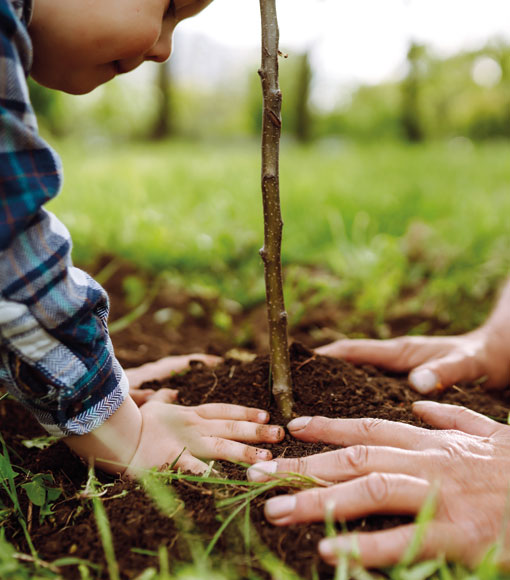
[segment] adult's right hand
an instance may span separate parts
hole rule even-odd
[[[457,336],[417,337],[402,337],[386,340],[360,339],[343,339],[316,349],[318,354],[344,359],[355,364],[372,364],[379,367],[398,372],[410,371],[409,382],[416,391],[425,394],[448,387],[460,381],[472,381],[486,377],[482,384],[486,388],[502,388],[508,384],[510,379],[510,333],[508,329],[487,324],[469,333]]]
[[[350,520],[374,514],[417,514],[431,493],[435,495],[435,513],[427,528],[415,559],[429,559],[444,555],[450,560],[461,561],[471,566],[477,565],[490,547],[501,544],[494,557],[510,570],[510,530],[507,519],[510,477],[510,428],[465,408],[428,401],[420,401],[413,404],[413,413],[437,429],[432,430],[395,422],[372,419],[330,419],[322,417],[301,417],[289,422],[288,428],[292,435],[302,441],[331,443],[345,448],[300,458],[281,458],[249,467],[248,475],[249,480],[261,482],[290,473],[298,473],[317,478],[332,485],[313,488],[293,494],[276,496],[266,502],[265,515],[272,524],[280,526],[323,520],[329,511],[334,518],[340,521]],[[329,564],[336,564],[340,552],[359,557],[365,567],[382,567],[397,564],[405,554],[417,532],[416,524],[406,524],[387,530],[349,534],[322,540],[319,545],[320,554]]]

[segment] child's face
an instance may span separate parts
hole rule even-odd
[[[170,56],[174,28],[180,21],[200,11],[213,0],[35,0],[34,11],[29,31],[34,47],[34,59],[31,74],[41,85],[75,94],[83,94],[112,79],[117,75],[132,70],[147,60],[162,62]]]

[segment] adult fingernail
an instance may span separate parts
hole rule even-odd
[[[291,514],[296,506],[296,499],[294,495],[287,495],[283,496],[279,496],[268,500],[265,505],[265,514],[268,519],[274,520],[281,519]]]
[[[440,387],[440,382],[438,376],[432,371],[428,369],[420,369],[411,372],[409,376],[409,381],[416,390],[422,394],[429,393],[435,389]]]
[[[268,475],[275,473],[277,469],[277,461],[267,461],[269,462],[260,463],[250,467],[247,471],[247,477],[249,481],[260,482],[268,480]]]
[[[318,549],[321,556],[325,559],[329,560],[340,555],[342,553],[347,553],[351,551],[352,547],[350,539],[341,537],[337,537],[335,538],[327,538],[320,541],[318,545]]]
[[[311,421],[312,417],[299,417],[295,419],[294,419],[288,423],[287,428],[291,431],[295,431],[300,430],[306,427],[310,421]]]

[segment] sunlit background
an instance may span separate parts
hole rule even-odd
[[[281,72],[289,134],[296,133],[296,108],[310,117],[307,137],[333,134],[346,137],[360,133],[376,138],[398,134],[399,115],[420,114],[424,137],[449,136],[481,137],[510,132],[502,123],[503,101],[508,100],[509,82],[510,5],[504,0],[361,0],[354,2],[339,0],[280,0],[278,4],[282,50],[290,56],[282,61]],[[144,137],[164,94],[165,109],[159,109],[159,114],[169,113],[166,131],[194,137],[248,134],[258,131],[256,118],[260,102],[257,72],[260,48],[259,6],[257,0],[216,0],[202,14],[182,23],[176,32],[174,53],[169,64],[163,68],[150,63],[85,97],[48,96],[37,89],[34,97],[47,128],[58,135],[81,132],[90,136],[96,133],[96,123],[112,132],[112,137]],[[416,111],[403,111],[405,90],[408,94],[408,108]]]
[[[416,332],[439,327],[445,331],[468,329],[483,319],[499,283],[510,270],[510,4],[503,0],[278,0],[282,52],[280,78],[283,95],[282,197],[285,222],[283,252],[292,321],[305,314],[309,302],[331,300],[348,304],[355,315],[349,328],[356,333],[360,315],[378,321],[378,335],[388,334],[383,322],[395,317],[437,321],[433,326],[417,326]],[[73,233],[75,258],[83,264],[105,254],[124,257],[146,269],[169,272],[169,279],[187,289],[205,288],[245,307],[262,301],[264,293],[262,267],[258,252],[262,242],[260,166],[261,89],[257,73],[260,59],[259,0],[215,0],[202,14],[181,24],[176,32],[173,56],[165,66],[149,63],[82,98],[54,93],[31,84],[42,131],[64,158],[65,190],[51,206]],[[342,333],[349,326],[344,315]]]

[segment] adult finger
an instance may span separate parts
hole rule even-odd
[[[472,353],[463,350],[448,354],[439,358],[427,362],[415,368],[409,375],[409,382],[415,389],[422,394],[426,394],[438,389],[448,387],[460,381],[472,381],[482,377],[485,373],[485,369],[482,362],[479,357]]]
[[[208,420],[204,427],[207,431],[207,435],[217,436],[226,439],[244,442],[259,443],[261,442],[274,443],[281,441],[285,436],[285,432],[282,427],[271,425],[264,425],[246,421],[214,420]]]
[[[412,367],[402,355],[403,341],[401,339],[378,340],[372,339],[342,339],[314,350],[319,354],[347,360],[355,364],[371,364],[397,371],[405,371]]]
[[[482,437],[491,437],[498,431],[505,427],[485,416],[464,407],[448,404],[443,404],[431,401],[419,401],[414,403],[412,408],[413,413],[429,424],[439,429],[452,429],[461,431],[465,433]]]
[[[372,364],[380,367],[399,372],[407,371],[449,352],[454,348],[458,341],[457,337],[401,337],[385,340],[363,339],[344,339],[315,350],[320,354],[342,358],[356,364]]]
[[[335,519],[345,520],[357,518],[378,513],[405,514],[414,514],[419,511],[430,490],[430,485],[428,481],[418,478],[401,474],[389,474],[373,473],[348,482],[325,488],[315,488],[290,495],[277,496],[268,500],[265,505],[265,516],[274,525],[284,525],[325,520],[328,510]]]
[[[263,461],[269,461],[272,457],[271,451],[253,447],[235,441],[231,441],[218,437],[204,437],[201,451],[199,455],[206,459],[222,459],[235,462],[239,462],[252,464]]]
[[[195,411],[203,418],[210,419],[225,419],[247,421],[251,421],[257,423],[267,423],[269,420],[269,413],[261,409],[247,407],[238,405],[217,403],[210,403],[195,407]]]
[[[322,442],[344,446],[349,446],[358,444],[396,447],[404,449],[413,449],[417,450],[430,447],[430,441],[435,435],[428,429],[421,428],[403,423],[394,422],[373,418],[351,419],[333,419],[322,417],[300,417],[291,421],[287,426],[291,434],[298,439],[309,442]]]
[[[331,565],[335,565],[339,558],[340,554],[347,554],[367,568],[376,567],[384,567],[394,565],[401,561],[418,531],[415,523],[377,532],[364,532],[323,539],[319,544],[319,552],[323,559]],[[445,555],[449,558],[457,559],[463,551],[462,543],[464,538],[462,534],[457,533],[453,526],[431,522],[426,530],[424,540],[416,556],[416,560],[432,559],[439,556]]]
[[[357,445],[346,448],[299,458],[277,458],[272,461],[258,464],[249,468],[247,472],[248,479],[252,481],[266,481],[275,477],[278,473],[282,474],[297,473],[330,482],[338,482],[348,480],[374,472],[389,473],[399,473],[416,476],[423,476],[421,468],[423,464],[420,452],[404,450],[392,447],[375,447]]]

